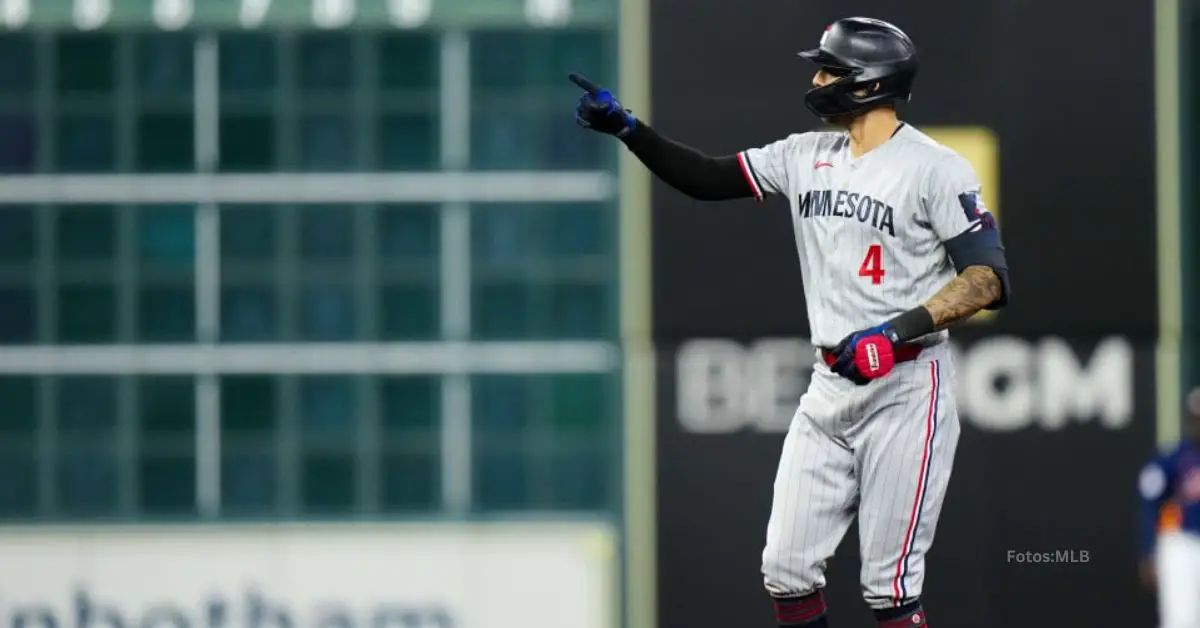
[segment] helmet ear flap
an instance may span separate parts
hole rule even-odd
[[[911,81],[909,76],[901,75],[892,75],[857,83],[853,80],[840,80],[822,87],[809,90],[805,97],[806,104],[812,113],[824,119],[837,116],[856,115],[883,105],[892,104],[900,100],[907,101],[911,96],[909,88]]]

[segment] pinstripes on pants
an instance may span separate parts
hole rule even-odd
[[[931,545],[950,475],[960,430],[954,398],[954,370],[947,342],[926,348],[916,360],[899,364],[887,377],[860,388],[832,374],[819,363],[786,435],[777,473],[762,568],[767,589],[775,596],[802,595],[825,586],[824,568],[854,519],[858,516],[862,564],[861,581],[867,603],[875,609],[894,606],[919,597],[924,579],[924,558]]]

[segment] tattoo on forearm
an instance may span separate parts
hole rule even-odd
[[[1000,298],[1002,289],[1000,279],[992,269],[984,266],[968,266],[924,305],[931,313],[936,329],[943,329],[968,318]]]

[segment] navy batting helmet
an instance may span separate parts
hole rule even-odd
[[[806,105],[813,113],[824,119],[856,114],[882,104],[909,99],[917,68],[916,49],[910,38],[896,26],[880,20],[861,17],[852,17],[839,20],[828,26],[821,38],[819,47],[799,53],[803,57],[814,62],[838,79],[826,85],[811,89],[805,96]],[[868,88],[867,94],[859,96],[853,93]],[[878,82],[878,89],[870,89]]]

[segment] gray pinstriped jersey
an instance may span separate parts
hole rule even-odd
[[[813,132],[794,134],[765,146],[743,151],[737,155],[757,199],[769,195],[785,195],[789,201],[802,274],[812,341],[817,346],[833,346],[852,331],[875,326],[928,300],[957,274],[942,243],[967,231],[980,229],[988,211],[980,198],[980,185],[971,164],[964,158],[906,123],[884,144],[856,159],[851,156],[846,132]]]

